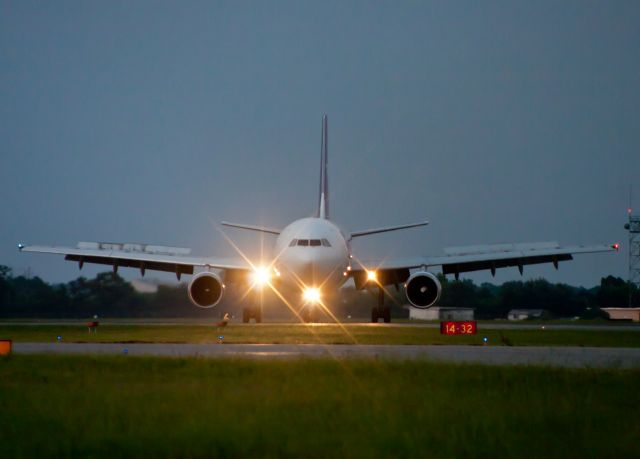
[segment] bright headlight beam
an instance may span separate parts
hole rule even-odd
[[[255,285],[261,286],[265,285],[269,282],[271,277],[270,273],[268,269],[264,267],[255,267],[253,275],[253,281]]]
[[[376,271],[371,271],[367,270],[367,280],[370,281],[376,281],[377,279],[377,275]]]
[[[303,295],[304,299],[308,302],[317,303],[320,301],[320,293],[319,289],[315,288],[306,288],[303,293]]]

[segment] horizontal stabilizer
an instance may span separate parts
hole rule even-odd
[[[429,221],[419,222],[415,223],[400,225],[386,227],[371,229],[361,231],[351,232],[351,238],[374,234],[387,232],[416,227],[424,226],[428,225]]]
[[[224,221],[220,224],[224,226],[230,227],[248,230],[261,232],[278,235],[281,233],[281,230],[277,229],[260,226],[234,223]]]

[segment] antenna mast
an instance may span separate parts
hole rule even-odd
[[[628,221],[624,226],[629,232],[629,269],[628,273],[629,295],[629,307],[634,307],[639,300],[640,295],[636,294],[634,299],[632,289],[635,285],[636,291],[640,291],[640,214],[633,214],[632,203],[632,187],[630,186],[629,194]]]

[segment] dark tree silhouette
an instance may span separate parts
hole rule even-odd
[[[80,277],[65,284],[49,285],[39,278],[13,277],[10,267],[0,265],[0,317],[55,317],[88,318],[94,315],[113,317],[216,317],[217,311],[231,310],[241,295],[233,296],[231,288],[216,310],[204,310],[194,307],[189,303],[185,283],[174,286],[159,286],[157,292],[144,294],[135,291],[131,284],[114,272],[102,272],[92,279]],[[572,317],[579,316],[587,318],[602,317],[601,307],[626,307],[630,298],[640,300],[640,293],[636,287],[619,278],[609,276],[602,279],[599,286],[590,289],[578,288],[562,284],[552,284],[543,279],[506,282],[500,286],[487,283],[478,286],[469,280],[450,280],[439,274],[443,290],[439,306],[471,307],[476,309],[476,317],[481,319],[506,318],[510,309],[544,309],[554,317]],[[340,296],[331,300],[334,312],[341,316],[350,315],[361,317],[367,315],[376,300],[375,292],[357,291],[352,287],[346,287]],[[404,317],[408,313],[402,307],[406,302],[403,293],[392,287],[386,290],[393,297],[388,300],[392,307],[394,317]],[[267,301],[267,307],[274,312],[279,304],[277,297],[273,295]]]

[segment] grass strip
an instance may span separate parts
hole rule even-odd
[[[538,367],[496,367],[431,363],[424,361],[318,360],[266,361],[84,356],[14,356],[0,359],[0,457],[194,457],[443,457],[637,457],[640,434],[640,370],[565,369]]]

